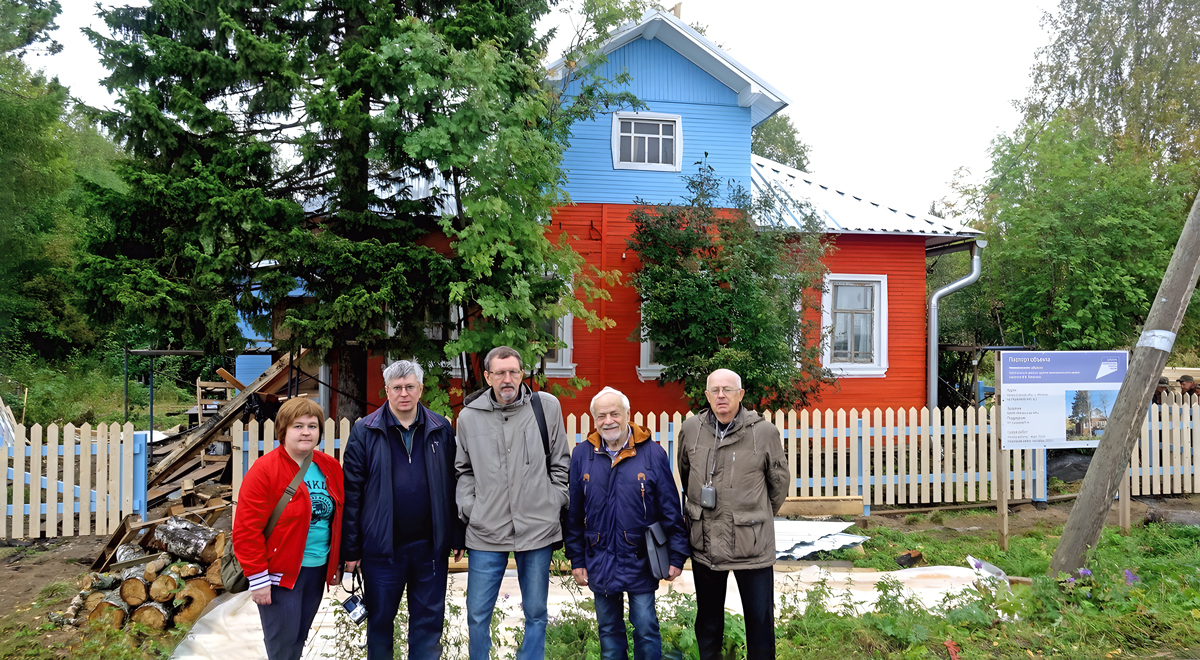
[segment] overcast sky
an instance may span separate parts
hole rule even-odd
[[[925,212],[931,201],[951,196],[950,182],[957,167],[968,167],[977,178],[986,174],[988,144],[999,133],[1013,130],[1019,118],[1011,103],[1025,95],[1035,51],[1051,39],[1040,27],[1041,14],[1055,5],[1045,0],[1010,0],[1006,3],[881,1],[838,2],[797,0],[683,0],[682,19],[708,26],[708,38],[725,46],[731,55],[792,99],[787,111],[811,150],[811,167],[815,178],[871,200],[909,212]],[[93,105],[112,105],[112,100],[99,81],[106,73],[95,51],[79,30],[86,25],[99,25],[92,0],[63,0],[56,37],[65,47],[58,56],[27,59],[71,88],[72,94]],[[542,25],[564,22],[557,14]]]

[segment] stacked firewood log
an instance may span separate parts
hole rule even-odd
[[[194,622],[223,588],[220,563],[227,540],[225,533],[181,517],[171,517],[155,527],[149,537],[135,543],[126,543],[117,547],[112,560],[120,569],[85,575],[81,590],[65,611],[51,613],[47,618],[55,624],[80,626],[90,623],[111,629],[120,629],[132,621],[157,630]]]

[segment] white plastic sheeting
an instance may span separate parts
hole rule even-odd
[[[822,551],[829,551],[857,546],[869,539],[869,537],[843,533],[854,523],[820,521],[774,520],[777,559],[802,559]]]

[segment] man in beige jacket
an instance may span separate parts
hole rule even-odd
[[[710,408],[683,422],[676,458],[684,489],[686,515],[690,520],[689,540],[698,609],[695,628],[701,660],[719,660],[724,630],[724,604],[729,572],[734,572],[744,608],[748,660],[774,657],[773,570],[776,555],[773,517],[784,502],[789,474],[778,428],[740,405],[745,392],[738,373],[720,368],[709,375],[705,392]]]
[[[570,454],[559,400],[546,392],[532,392],[522,381],[524,373],[519,352],[503,345],[490,351],[484,360],[485,376],[490,387],[467,397],[457,421],[456,498],[460,516],[467,523],[468,577],[466,600],[470,660],[488,660],[491,644],[491,619],[510,553],[515,556],[525,622],[524,637],[516,660],[539,660],[544,657],[549,573],[553,544],[563,540],[559,514],[567,504],[567,489]],[[541,404],[550,452],[545,450],[534,403]]]

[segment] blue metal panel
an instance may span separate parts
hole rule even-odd
[[[649,112],[681,115],[682,149],[682,172],[664,172],[612,169],[612,114],[602,115],[591,121],[580,122],[573,127],[571,143],[564,156],[563,164],[568,181],[566,189],[575,203],[633,203],[636,198],[652,203],[681,202],[687,194],[684,176],[697,173],[697,161],[706,160],[722,181],[732,180],[749,190],[750,182],[750,109],[731,106],[665,102],[647,102]]]
[[[271,365],[272,361],[271,356],[267,355],[249,354],[244,354],[236,357],[235,372],[235,378],[245,384],[249,384],[265,372]]]

